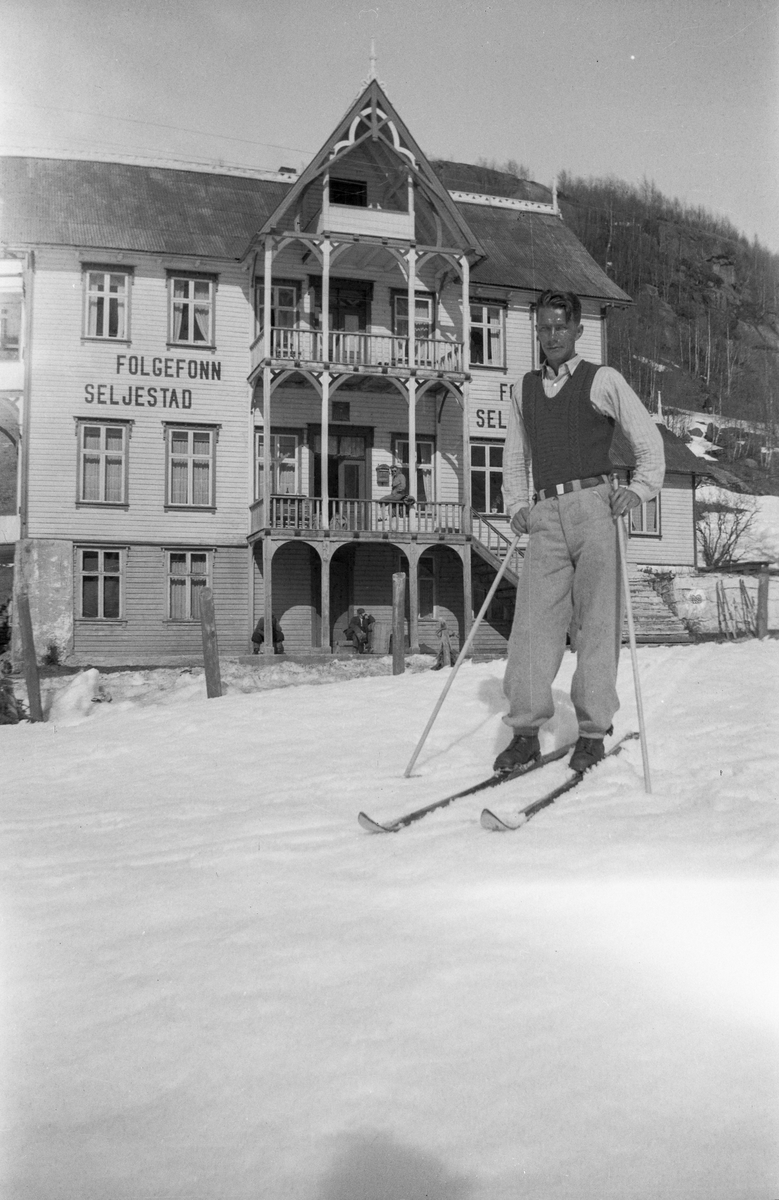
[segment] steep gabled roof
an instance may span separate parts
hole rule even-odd
[[[450,193],[458,191],[496,197],[503,197],[543,203],[551,206],[553,199],[551,190],[543,185],[531,180],[522,179],[508,172],[480,165],[440,159],[431,161],[431,165],[444,186]]]
[[[504,287],[523,288],[539,292],[549,288],[572,291],[581,297],[619,304],[631,304],[630,297],[603,271],[559,216],[543,213],[502,209],[463,203],[461,207],[484,249],[485,259],[474,268],[471,274],[472,282]]]
[[[664,443],[666,467],[666,475],[671,474],[694,475],[700,477],[707,474],[706,464],[691,452],[680,438],[664,425],[657,424]],[[632,470],[635,466],[635,458],[631,449],[621,430],[616,427],[611,449],[611,459],[616,467]]]
[[[14,245],[38,244],[79,246],[240,260],[251,238],[289,188],[288,184],[255,178],[84,160],[0,157],[0,241]]]
[[[0,157],[0,240],[6,244],[79,246],[240,261],[258,230],[264,227],[298,185],[260,178],[86,160]],[[458,203],[447,198],[485,258],[471,269],[472,284],[539,291],[549,287],[563,288],[605,303],[629,303],[629,297],[605,274],[559,217],[550,214]]]
[[[461,207],[455,203],[377,81],[373,79],[367,85],[289,191],[257,232],[258,237],[282,224],[284,216],[292,208],[312,182],[362,142],[380,142],[394,155],[403,158],[414,173],[417,183],[432,204],[437,207],[455,233],[455,244],[480,255],[481,249],[463,214]]]

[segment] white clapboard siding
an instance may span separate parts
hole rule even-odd
[[[587,361],[598,364],[603,363],[603,324],[600,315],[589,314],[585,310],[582,314],[583,333],[577,342],[577,352]]]
[[[74,653],[79,661],[108,661],[130,665],[157,661],[164,656],[182,655],[197,658],[203,654],[200,621],[169,621],[168,614],[166,554],[159,546],[135,545],[125,552],[125,571],[122,622],[75,621],[74,638]],[[225,548],[213,552],[211,581],[214,595],[217,635],[220,655],[244,652],[246,641],[247,574],[245,549]],[[76,591],[80,585],[76,573]]]
[[[533,368],[535,364],[534,349],[534,323],[529,303],[523,301],[518,305],[512,305],[508,310],[506,316],[506,364],[508,381],[512,384]]]
[[[628,560],[631,565],[667,565],[672,566],[695,565],[695,537],[693,507],[693,495],[690,476],[682,475],[667,475],[660,497],[660,538],[631,535],[628,540]]]
[[[167,346],[167,282],[163,266],[134,255],[135,275],[131,286],[130,345],[82,340],[82,269],[74,252],[50,250],[37,255],[35,320],[31,351],[31,367],[34,389],[30,412],[29,533],[30,537],[111,538],[225,542],[244,538],[248,528],[249,395],[246,382],[248,302],[244,278],[233,265],[220,270],[216,301],[216,351]],[[216,453],[216,512],[165,512],[165,422],[190,422],[220,425]],[[128,508],[124,510],[96,505],[77,505],[77,420],[119,419],[131,422],[128,465]],[[175,387],[180,405],[185,387],[191,394],[191,408],[121,402],[133,387]],[[141,365],[150,372],[153,359],[182,361],[182,379],[140,376]],[[188,379],[188,363],[221,363],[220,380]],[[87,403],[87,385],[114,388],[114,404]],[[134,399],[145,401],[148,395],[133,393]],[[130,374],[130,359],[138,370]]]

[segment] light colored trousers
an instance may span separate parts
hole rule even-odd
[[[578,658],[570,694],[578,719],[580,736],[604,736],[619,706],[616,684],[622,620],[618,533],[609,505],[609,484],[540,501],[530,511],[528,525],[529,540],[519,581],[504,687],[510,706],[504,720],[516,733],[531,735],[554,714],[552,686],[561,664],[569,628]]]

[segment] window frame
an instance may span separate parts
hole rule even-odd
[[[471,460],[469,465],[472,503],[474,509],[487,519],[506,516],[502,491],[503,475],[503,462],[502,458],[505,447],[505,442],[495,439],[495,440],[478,438],[470,440],[470,448]],[[490,462],[490,450],[499,450],[501,454],[500,476],[501,482],[497,490],[500,499],[501,509],[488,508],[478,509],[473,502],[473,478],[475,471],[483,474],[485,478],[485,500],[489,502],[491,497],[491,490],[489,486],[491,473],[498,471]],[[482,448],[486,450],[484,466],[475,465],[473,461],[473,450]]]
[[[506,370],[506,303],[499,301],[473,297],[469,299],[471,339],[470,354],[470,365],[479,369]],[[472,341],[474,328],[483,329],[483,345],[490,346],[491,342],[488,332],[490,327],[484,315],[487,309],[496,309],[499,315],[498,352],[497,357],[489,361],[475,362],[473,355]],[[482,308],[482,321],[474,321],[473,313],[474,308]]]
[[[162,424],[163,434],[165,441],[165,484],[164,511],[212,512],[216,510],[216,469],[218,436],[222,425],[212,423],[182,422],[166,422]],[[196,455],[190,445],[194,446],[194,436],[188,439],[188,449],[186,453],[173,453],[173,436],[180,433],[209,435],[209,500],[206,504],[194,503],[194,468],[196,459],[205,459],[205,455]],[[174,458],[187,458],[187,495],[193,498],[183,502],[172,499]]]
[[[194,547],[165,547],[163,551],[165,572],[165,622],[180,625],[185,624],[190,625],[200,623],[199,606],[193,605],[193,579],[204,580],[201,586],[213,589],[214,550],[210,548]],[[172,583],[174,579],[186,579],[186,616],[173,615],[173,598]],[[183,573],[172,571],[173,556],[182,556],[186,559],[187,571]],[[203,557],[206,568],[204,572],[192,572],[192,556]]]
[[[78,622],[91,622],[118,624],[126,623],[125,609],[126,577],[126,564],[127,548],[118,546],[75,544],[76,559],[75,575],[78,580],[76,601],[77,607],[76,618]],[[84,615],[84,588],[85,580],[96,575],[98,582],[98,611],[97,615]],[[118,578],[118,612],[116,616],[105,616],[105,581],[113,578]],[[98,554],[98,570],[86,572],[84,568],[84,554]],[[116,554],[118,558],[118,570],[105,572],[105,554]]]
[[[298,428],[271,428],[271,482],[278,482],[278,476],[274,474],[278,465],[278,458],[274,458],[274,439],[282,437],[294,437],[296,441],[295,448],[295,490],[291,492],[279,492],[271,485],[270,494],[275,495],[302,496],[302,455],[304,443],[303,431]],[[261,473],[263,465],[261,445],[264,439],[264,431],[262,427],[255,427],[254,448],[255,459],[254,466],[254,476],[255,502],[263,498],[263,493],[261,485]]]
[[[629,537],[634,538],[660,540],[662,536],[662,514],[661,493],[659,492],[652,499],[630,509],[629,514]],[[653,506],[654,510],[653,528],[649,529],[647,519]],[[636,527],[636,518],[640,516],[640,527]]]
[[[417,453],[417,475],[429,468],[431,499],[420,500],[419,478],[412,482],[408,477],[408,459],[409,437],[407,433],[392,433],[391,440],[392,465],[403,469],[407,476],[409,494],[413,496],[418,503],[435,503],[437,494],[437,465],[436,442],[434,435],[430,434],[418,433],[416,437]],[[431,446],[430,463],[424,463],[419,459],[418,454],[420,444],[425,444]],[[406,445],[407,451],[404,459],[400,450],[401,445]]]
[[[330,175],[328,179],[328,200],[330,204],[346,207],[351,207],[365,209],[369,208],[369,189],[367,180],[350,178]],[[341,198],[337,200],[332,193],[341,188]],[[343,198],[350,195],[351,199]]]
[[[192,271],[168,269],[167,274],[168,302],[168,321],[167,342],[168,348],[187,347],[194,349],[205,350],[216,348],[216,300],[218,276],[214,274]],[[206,283],[209,287],[208,307],[209,317],[208,339],[203,340],[175,338],[176,313],[176,303],[185,303],[190,307],[193,332],[195,327],[194,315],[199,299],[193,294],[184,298],[175,296],[176,283],[185,282],[189,284]]]
[[[428,302],[430,315],[429,324],[429,332],[423,335],[416,332],[417,323],[415,310],[414,333],[415,341],[426,341],[434,339],[437,321],[436,297],[434,293],[422,290],[415,290],[415,309],[417,301],[424,300]],[[392,336],[402,338],[409,338],[409,330],[405,333],[399,333],[398,328],[398,321],[402,320],[409,324],[408,317],[398,317],[398,302],[408,303],[408,292],[401,289],[391,289],[391,310]]]
[[[76,417],[77,456],[76,483],[76,508],[93,507],[123,509],[129,509],[129,446],[134,420],[128,420],[105,418],[92,419],[85,417]],[[118,500],[105,499],[106,474],[105,469],[107,458],[117,453],[106,448],[104,433],[109,430],[119,430],[123,431],[122,462],[122,498]],[[97,428],[101,430],[101,447],[97,452],[100,457],[100,465],[99,469],[101,498],[96,499],[88,498],[84,495],[86,481],[85,460],[88,452],[85,446],[85,431],[90,428]],[[93,454],[95,448],[90,448]]]
[[[302,286],[304,281],[297,279],[279,279],[271,279],[271,329],[280,328],[297,331],[301,330]],[[263,320],[264,308],[264,277],[260,276],[254,279],[254,314],[255,338],[260,336],[264,330]],[[279,311],[290,312],[289,305],[280,306],[278,302],[278,291],[282,289],[288,289],[293,291],[295,296],[293,312],[294,316],[293,323],[287,327],[279,325],[276,318]]]
[[[420,555],[417,565],[417,620],[423,620],[437,619],[439,615],[439,556],[431,551],[425,551]],[[431,611],[423,613],[423,595],[429,588],[432,598]],[[423,587],[422,571],[423,566],[426,572],[429,567],[429,574],[426,576]]]
[[[131,341],[131,292],[134,279],[134,267],[123,264],[81,262],[82,276],[82,340],[91,342],[129,345]],[[112,335],[108,332],[90,332],[90,299],[94,293],[90,284],[90,276],[101,274],[105,277],[113,275],[124,277],[124,327],[121,334]],[[108,299],[107,311],[103,313],[103,325],[110,322],[110,282],[109,290],[104,292],[102,298],[103,302]]]

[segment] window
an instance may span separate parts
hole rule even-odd
[[[295,433],[272,433],[270,445],[271,461],[271,474],[270,491],[272,495],[299,495],[298,464],[299,435]],[[263,495],[263,465],[264,436],[263,432],[256,432],[256,498],[261,499]]]
[[[127,487],[127,471],[129,423],[91,423],[78,421],[79,458],[78,502],[84,504],[103,504],[126,505],[128,500]]]
[[[415,294],[415,339],[428,339],[432,337],[433,329],[433,297],[429,295]],[[403,337],[409,337],[409,310],[407,294],[396,293],[393,297],[393,331],[396,336]]]
[[[472,507],[478,512],[485,513],[502,514],[504,510],[502,491],[503,445],[492,443],[471,443],[471,490]]]
[[[435,616],[437,594],[435,560],[431,552],[420,556],[418,567],[418,605],[419,609],[418,616],[422,618]]]
[[[416,491],[409,480],[409,490],[418,502],[433,501],[435,496],[433,471],[434,455],[434,444],[432,440],[416,440],[417,464]],[[407,475],[409,459],[409,442],[399,438],[395,438],[393,454],[396,464],[401,466]]]
[[[498,367],[504,367],[504,309],[498,305],[478,303],[471,303],[470,308],[471,331],[470,336],[470,352],[471,364]]]
[[[281,331],[295,329],[298,323],[298,285],[292,282],[278,281],[271,284],[271,329],[280,331],[273,340],[292,350],[291,339]],[[255,282],[255,306],[256,330],[258,334],[264,329],[264,282],[261,278]],[[285,357],[283,353],[274,348],[274,357]]]
[[[85,300],[85,336],[91,338],[118,340],[128,340],[128,309],[130,273],[120,268],[84,268]]]
[[[18,361],[20,356],[21,323],[22,313],[22,295],[0,290],[0,361]]]
[[[170,341],[174,343],[204,346],[214,345],[214,297],[215,283],[214,278],[170,276],[169,281],[170,313]]]
[[[630,536],[660,536],[660,499],[659,494],[651,500],[629,510],[630,514]]]
[[[187,428],[179,426],[168,426],[166,431],[167,449],[167,504],[174,507],[214,508],[214,486],[216,430],[204,428]]]
[[[368,206],[368,195],[367,182],[337,178],[331,178],[329,185],[329,198],[331,203],[341,205],[360,207],[364,208]]]
[[[168,551],[167,555],[168,599],[168,620],[200,620],[200,597],[204,588],[210,586],[210,555],[203,551]]]
[[[78,550],[79,562],[78,566],[80,609],[79,616],[84,619],[110,620],[122,618],[122,552],[118,550],[83,548]]]

